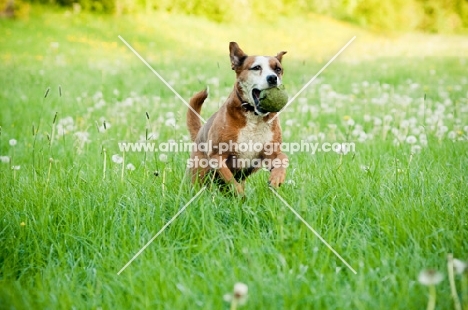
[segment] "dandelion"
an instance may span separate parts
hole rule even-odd
[[[237,306],[241,306],[245,304],[247,300],[248,295],[248,286],[243,283],[239,282],[234,285],[233,294],[225,294],[223,297],[224,301],[232,303],[230,309],[233,310],[237,309]]]
[[[439,284],[443,279],[443,275],[439,272],[431,269],[427,270],[425,270],[421,271],[418,277],[418,281],[422,284],[429,287],[429,298],[427,308],[427,310],[433,310],[435,309],[436,299],[436,292],[435,285]]]
[[[12,166],[11,169],[16,171],[21,169],[21,166],[19,165],[14,165],[16,166]]]
[[[455,258],[453,260],[453,265],[454,269],[457,274],[461,274],[467,269],[468,265],[468,263]]]
[[[406,139],[406,143],[411,144],[413,144],[417,142],[417,138],[415,136],[409,135],[411,136],[407,136]]]
[[[118,164],[122,164],[123,162],[123,157],[117,154],[114,155],[113,154],[111,158],[114,163]]]
[[[5,163],[9,163],[10,161],[10,157],[8,156],[0,156],[0,162]]]
[[[126,165],[126,169],[132,171],[136,170],[135,169],[135,166],[133,164],[129,163]]]
[[[417,154],[421,152],[422,148],[420,145],[413,145],[411,148],[411,153],[413,154]]]
[[[393,121],[393,117],[390,115],[385,115],[383,119],[384,123],[388,124]]]
[[[18,141],[14,139],[10,139],[9,141],[9,145],[12,146],[16,146],[17,142]]]
[[[402,120],[400,123],[400,127],[403,128],[408,128],[410,124],[411,123],[407,120]]]
[[[456,132],[454,131],[449,131],[447,135],[448,139],[453,140],[455,140],[457,136]]]
[[[365,132],[361,132],[359,135],[358,140],[360,142],[365,142],[369,137]]]
[[[170,118],[165,121],[165,126],[171,127],[175,127],[176,125],[176,120],[174,118]]]
[[[351,127],[355,125],[355,121],[351,118],[347,120],[346,123],[347,125]]]
[[[337,143],[339,144],[334,144],[332,148],[336,153],[342,155],[346,155],[350,150],[349,146],[346,144],[341,144]]]
[[[148,132],[148,136],[147,139],[150,140],[157,140],[159,137],[159,133],[157,132],[150,132],[149,134]]]
[[[162,162],[167,162],[168,158],[168,157],[167,155],[162,153],[162,154],[159,155],[159,160]]]
[[[366,165],[360,165],[360,169],[366,172],[369,172],[370,171],[370,167]]]

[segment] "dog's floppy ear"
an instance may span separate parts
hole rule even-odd
[[[229,48],[230,52],[231,67],[234,70],[243,64],[244,60],[248,57],[247,56],[238,45],[236,42],[230,42]]]
[[[280,64],[282,60],[282,56],[287,53],[286,51],[283,51],[279,52],[275,57],[279,60]]]

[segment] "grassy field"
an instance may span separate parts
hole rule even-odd
[[[223,298],[239,280],[249,286],[249,299],[244,309],[424,309],[427,303],[427,288],[416,281],[422,268],[439,269],[446,277],[438,287],[437,309],[452,309],[446,264],[447,253],[466,260],[468,252],[468,145],[468,58],[467,37],[447,36],[376,34],[316,16],[306,20],[278,19],[277,25],[257,23],[246,25],[215,24],[198,18],[173,15],[138,16],[118,18],[43,11],[35,6],[29,19],[12,21],[0,20],[0,63],[0,127],[0,309],[229,309]],[[277,192],[358,272],[354,274],[320,240],[305,227],[267,187],[268,172],[262,171],[248,179],[245,200],[221,193],[215,188],[207,188],[120,276],[116,273],[198,192],[183,178],[188,152],[120,153],[118,142],[147,140],[157,143],[189,139],[185,123],[186,106],[117,38],[120,34],[186,99],[208,84],[211,94],[201,115],[208,117],[231,91],[234,79],[228,59],[228,41],[237,41],[247,53],[272,54],[284,49],[285,83],[290,94],[294,94],[355,34],[358,39],[280,116],[285,142],[355,142],[356,150],[345,155],[329,152],[288,154],[290,159],[287,181]]]

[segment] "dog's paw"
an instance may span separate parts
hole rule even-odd
[[[286,174],[284,169],[275,169],[271,171],[270,177],[268,183],[271,186],[275,188],[278,188],[282,184],[284,183]]]

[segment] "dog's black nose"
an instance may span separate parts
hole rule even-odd
[[[278,84],[277,83],[278,77],[275,75],[268,75],[266,78],[268,83],[270,86],[274,86]]]

